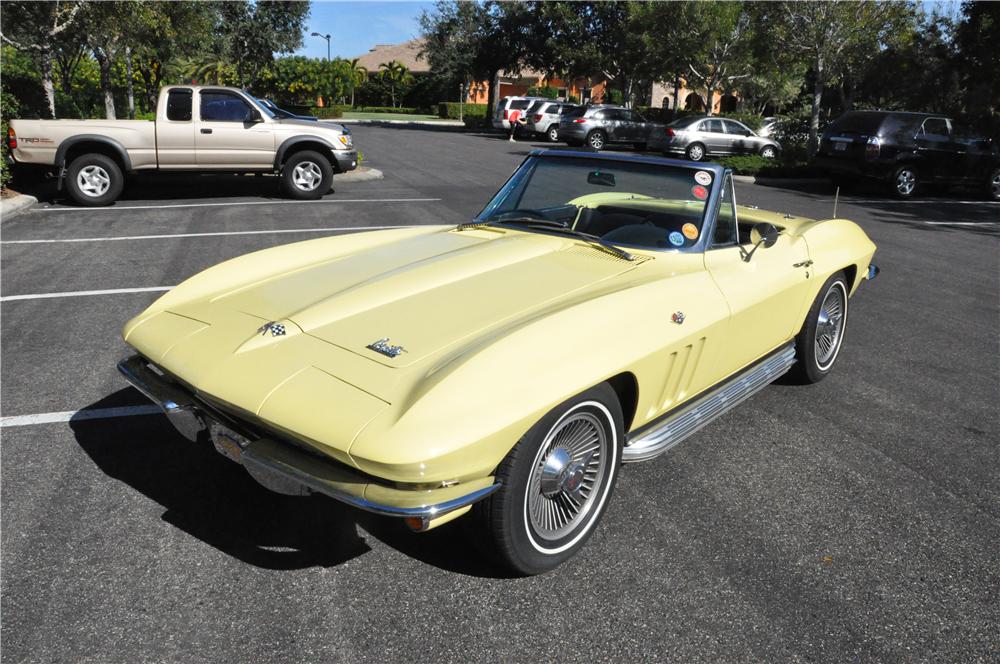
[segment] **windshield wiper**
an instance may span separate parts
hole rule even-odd
[[[461,230],[478,226],[496,224],[514,224],[545,229],[567,234],[578,238],[599,249],[609,252],[629,261],[633,261],[637,258],[632,254],[604,240],[598,236],[579,231],[562,222],[525,216],[527,217],[515,217],[496,220],[477,221],[459,225],[456,230]]]

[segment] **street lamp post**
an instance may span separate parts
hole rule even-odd
[[[317,32],[312,32],[311,35],[312,36],[323,38],[327,41],[327,61],[331,60],[330,59],[330,45],[331,35],[329,34],[324,35]]]

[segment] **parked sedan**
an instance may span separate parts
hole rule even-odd
[[[125,378],[157,403],[182,434],[238,463],[267,488],[290,495],[321,494],[363,510],[400,518],[414,531],[427,531],[471,512],[485,548],[521,575],[549,571],[581,549],[607,510],[622,463],[652,460],[789,370],[803,382],[818,382],[833,370],[844,338],[851,295],[876,272],[871,262],[876,247],[856,224],[844,219],[821,221],[736,206],[730,169],[648,156],[555,150],[532,153],[475,219],[456,227],[419,225],[323,238],[272,248],[229,260],[183,282],[125,325],[124,338],[137,354],[118,365]],[[224,509],[247,509],[234,501]]]
[[[638,150],[644,150],[649,140],[650,134],[656,124],[648,121],[635,111],[618,106],[606,105],[596,105],[570,109],[561,116],[558,130],[559,138],[571,146],[580,146],[585,144],[594,150],[601,150],[610,144],[631,144]]]
[[[767,158],[775,158],[782,148],[775,140],[760,136],[740,122],[725,118],[698,116],[690,116],[676,120],[663,128],[654,130],[650,137],[649,149],[662,151],[667,155],[683,155],[693,161],[701,161],[710,156],[749,154],[758,154]]]
[[[910,198],[926,185],[961,185],[979,188],[992,200],[1000,200],[1000,151],[988,140],[946,117],[920,113],[877,111],[857,111],[844,114],[832,123],[824,133],[814,163],[827,171],[835,181],[842,182],[858,179],[868,179],[885,183],[892,194],[900,198]]]

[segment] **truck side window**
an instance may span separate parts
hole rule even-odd
[[[166,115],[168,120],[175,121],[190,121],[192,118],[192,91],[189,89],[171,89],[168,94]]]
[[[220,91],[203,91],[200,95],[200,116],[202,121],[247,122],[252,119],[252,111],[249,105],[238,95]]]

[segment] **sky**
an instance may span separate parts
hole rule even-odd
[[[417,37],[420,31],[419,17],[423,9],[433,9],[433,2],[374,2],[358,1],[346,2],[314,0],[311,4],[311,9],[304,37],[304,45],[294,54],[317,58],[325,58],[327,53],[326,39],[310,36],[312,32],[331,35],[330,52],[331,57],[356,57],[365,53],[376,44],[390,44],[402,42]]]

